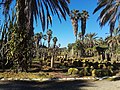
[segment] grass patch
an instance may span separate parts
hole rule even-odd
[[[17,73],[11,72],[3,72],[5,73],[0,73],[0,78],[13,78],[22,79],[20,78],[25,79],[30,79],[37,78],[35,79],[42,78],[52,78],[53,76],[48,74],[48,73],[41,72],[35,73],[31,73],[21,72]]]

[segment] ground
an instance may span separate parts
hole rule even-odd
[[[120,90],[120,81],[105,81],[107,80],[99,81],[84,81],[79,80],[75,81],[49,81],[41,82],[25,81],[0,81],[0,90]]]

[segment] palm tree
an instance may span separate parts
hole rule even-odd
[[[72,47],[76,53],[75,53],[77,57],[80,56],[84,56],[84,45],[82,41],[81,40],[77,40],[73,45],[73,47]]]
[[[50,29],[48,29],[47,33],[48,39],[47,37],[48,41],[48,48],[50,48],[50,41],[52,37],[52,30]]]
[[[55,45],[56,47],[56,42],[58,41],[57,37],[53,37],[54,47],[53,45],[54,50],[53,48],[53,53],[51,59],[51,68],[55,67],[54,66],[54,61],[56,54]]]
[[[57,14],[58,17],[61,22],[61,18],[60,15],[62,15],[62,16],[66,21],[66,15],[70,13],[69,12],[68,3],[70,3],[70,0],[56,0],[58,1],[54,0],[56,1],[44,0],[29,0],[31,1],[27,0],[16,0],[16,5],[18,13],[19,12],[18,14],[17,12],[18,16],[19,21],[18,19],[19,22],[20,18],[24,19],[20,21],[22,21],[27,20],[33,22],[33,15],[37,21],[37,16],[39,16],[40,17],[41,25],[44,31],[46,26],[48,27],[49,23],[52,24],[52,21],[51,16],[55,14]],[[4,6],[4,14],[8,14],[9,12],[11,3],[15,1],[13,0],[2,0],[0,4]],[[19,14],[23,15],[22,14],[26,16],[28,18],[26,18],[22,16],[19,17]],[[23,12],[24,11],[26,12]]]
[[[39,36],[40,46],[42,46],[42,41],[41,40],[43,37],[42,31],[41,33],[40,31]]]
[[[110,26],[110,36],[112,36],[112,32],[113,32],[115,26],[116,20],[120,21],[119,16],[120,18],[120,9],[119,11],[120,5],[120,0],[98,0],[98,5],[95,9],[93,13],[93,14],[100,10],[102,8],[103,8],[98,18],[100,23],[101,28],[103,26],[108,22],[109,22]]]
[[[107,43],[110,48],[110,50],[112,53],[116,51],[116,49],[118,46],[119,44],[120,46],[119,37],[120,39],[119,30],[118,29],[114,29],[112,38],[111,36],[108,36],[106,39],[106,41]]]
[[[78,27],[79,14],[79,10],[71,10],[70,16],[73,28],[75,37],[76,37],[76,41],[77,39]]]
[[[55,37],[53,38],[54,46],[53,46],[55,49],[56,43],[58,41],[57,37]]]
[[[43,35],[44,42],[43,43],[43,47],[45,43],[45,42],[47,39],[47,35]]]
[[[40,33],[36,33],[34,37],[36,44],[36,48],[38,49],[40,45],[40,42],[43,36],[41,31]]]
[[[79,39],[82,40],[82,32],[79,32],[78,35]]]
[[[105,44],[105,43],[102,37],[101,37],[97,40],[97,44],[100,46]]]
[[[82,37],[84,38],[86,26],[86,22],[89,16],[88,12],[86,10],[82,10],[82,14],[81,12],[79,15],[81,22],[81,27]]]
[[[18,30],[17,28],[17,35],[19,39],[19,43],[17,44],[19,48],[15,50],[19,50],[17,60],[23,64],[19,67],[25,68],[27,72],[27,66],[26,68],[27,62],[28,59],[29,61],[29,56],[32,49],[31,50],[33,43],[31,40],[31,38],[32,38],[34,34],[33,29],[33,20],[35,19],[37,23],[38,16],[39,17],[40,17],[41,24],[43,31],[44,31],[47,26],[47,29],[49,24],[53,25],[52,24],[52,21],[51,16],[57,14],[58,17],[61,22],[61,16],[60,18],[61,14],[63,19],[64,18],[66,21],[66,15],[69,14],[69,10],[68,6],[69,0],[53,0],[55,1],[51,0],[16,0],[16,8],[12,8],[14,12],[15,10],[16,12],[16,17]],[[9,10],[11,10],[10,8],[10,4],[15,0],[2,0],[1,4],[4,6],[3,13],[4,11],[5,19],[8,14],[9,14]],[[6,19],[6,22],[8,22],[8,19]],[[30,52],[27,51],[29,50]],[[23,60],[24,59],[26,60]]]
[[[85,35],[85,39],[87,39],[87,42],[88,48],[92,48],[96,43],[96,38],[99,38],[95,35],[98,35],[95,33],[90,33]]]
[[[98,34],[94,33],[90,33],[86,34],[84,39],[84,43],[86,47],[86,54],[91,55],[89,56],[93,56],[95,49],[94,51],[94,47],[96,44],[96,40],[97,36],[96,35]]]

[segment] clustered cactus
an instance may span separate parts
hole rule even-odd
[[[113,71],[117,68],[116,67],[117,63],[115,62],[112,63],[107,61],[98,61],[100,62],[96,61],[92,62],[88,60],[84,61],[85,60],[79,61],[81,60],[75,60],[77,61],[73,61],[73,67],[77,66],[76,67],[78,66],[78,69],[76,68],[72,68],[68,69],[68,74],[78,74],[80,76],[91,76],[96,77],[111,76],[115,74]],[[82,65],[79,65],[79,63],[82,64]],[[81,66],[81,68],[79,68],[79,66]],[[73,73],[76,72],[78,73]]]

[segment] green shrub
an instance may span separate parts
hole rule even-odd
[[[79,72],[79,76],[84,76],[84,69],[81,69]]]
[[[95,61],[93,64],[93,66],[96,70],[98,67],[98,62]]]
[[[73,61],[73,66],[77,67],[78,65],[78,61]]]
[[[64,62],[63,65],[63,66],[68,67],[68,63]]]
[[[102,69],[97,69],[96,75],[98,76],[96,77],[102,77],[103,75]]]
[[[82,76],[90,76],[91,74],[91,68],[87,67],[84,67],[83,69],[79,71],[79,75]]]
[[[98,69],[96,73],[97,77],[110,76],[114,75],[113,74],[113,73],[112,69]]]
[[[81,67],[83,66],[83,61],[82,63],[79,59],[78,64],[78,66]]]
[[[98,70],[94,69],[92,71],[92,76],[95,77],[97,76],[97,71]]]
[[[85,67],[84,70],[84,76],[88,76],[91,75],[90,68],[89,67]]]
[[[76,68],[70,68],[69,70],[68,68],[68,73],[69,75],[73,75],[78,74],[79,70]]]
[[[52,64],[49,62],[47,62],[47,66],[50,66]]]
[[[107,67],[104,63],[103,65],[103,69],[106,69]]]
[[[100,69],[103,69],[103,64],[98,64],[98,68]]]

